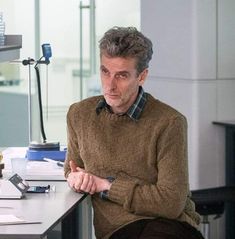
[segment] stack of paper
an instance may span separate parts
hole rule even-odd
[[[51,163],[43,161],[29,161],[27,167],[27,175],[59,175],[63,176],[63,168]]]
[[[8,225],[21,224],[26,222],[26,221],[20,218],[15,216],[16,215],[8,214],[3,214],[5,215],[0,215],[0,225]]]
[[[40,224],[43,222],[37,221],[27,221],[16,216],[12,214],[2,214],[4,215],[0,215],[0,226],[9,225],[27,224]]]

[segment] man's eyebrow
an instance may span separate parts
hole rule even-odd
[[[115,74],[129,74],[131,73],[127,70],[123,70],[115,72]],[[100,65],[100,69],[105,69],[109,71],[110,70],[103,65]]]
[[[103,68],[107,69],[104,65],[100,65],[100,69]]]
[[[130,74],[130,72],[125,70],[121,71],[116,72],[116,74]]]

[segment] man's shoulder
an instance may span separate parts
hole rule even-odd
[[[103,97],[104,96],[98,95],[100,96],[95,96],[84,99],[78,102],[74,103],[69,107],[69,111],[85,110],[86,108],[86,110],[95,109],[98,103]]]
[[[67,113],[67,117],[70,118],[87,118],[88,114],[89,115],[91,116],[92,112],[94,113],[96,112],[96,108],[98,103],[103,97],[104,96],[93,96],[80,101],[80,102],[73,103],[69,108]]]
[[[156,117],[165,118],[171,119],[179,117],[185,119],[185,116],[179,111],[175,108],[166,103],[161,101],[161,100],[154,98],[152,95],[148,94],[147,94],[149,106],[148,109],[149,113],[152,112],[150,113],[156,116]]]

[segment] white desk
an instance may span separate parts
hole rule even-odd
[[[56,185],[56,192],[37,194],[31,194],[27,193],[25,198],[18,200],[0,200],[0,214],[13,214],[22,218],[28,221],[39,221],[43,223],[39,224],[8,225],[0,226],[0,239],[40,239],[45,238],[50,230],[60,222],[62,223],[62,239],[74,239],[78,229],[78,220],[76,210],[77,206],[86,196],[73,191],[68,187],[67,182],[43,181],[44,182],[36,181],[34,182],[28,182],[32,185]]]

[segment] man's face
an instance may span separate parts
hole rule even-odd
[[[102,54],[101,58],[100,71],[102,86],[103,94],[105,99],[107,103],[112,109],[114,113],[125,113],[134,102],[137,96],[138,92],[139,86],[143,84],[147,74],[147,69],[145,70],[137,76],[136,63],[135,59],[131,58],[112,57],[108,57]]]

